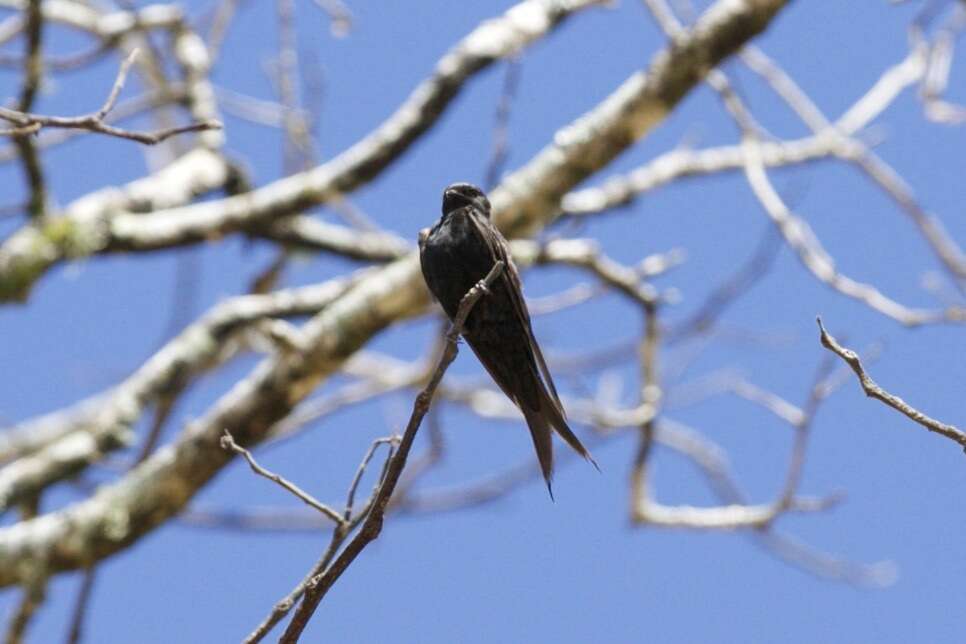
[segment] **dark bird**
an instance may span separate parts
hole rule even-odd
[[[506,240],[490,220],[491,205],[482,190],[468,183],[455,183],[444,189],[442,205],[442,217],[433,227],[420,233],[419,246],[422,271],[427,285],[451,320],[456,316],[461,300],[468,291],[487,275],[497,261],[504,261],[504,269],[484,297],[477,301],[466,320],[462,335],[495,382],[523,413],[529,428],[542,471],[552,498],[551,482],[553,466],[551,427],[576,451],[597,466],[590,454],[569,427],[552,379],[532,330],[519,275],[510,257]]]

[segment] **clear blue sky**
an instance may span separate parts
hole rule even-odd
[[[820,580],[774,559],[745,535],[663,531],[629,525],[627,476],[635,445],[629,433],[594,449],[603,473],[573,461],[556,476],[556,504],[537,480],[497,503],[452,514],[394,518],[330,593],[307,631],[306,641],[361,642],[956,642],[966,633],[963,538],[966,533],[966,459],[960,449],[863,396],[851,380],[822,407],[815,424],[802,490],[815,495],[845,489],[848,501],[827,514],[786,517],[778,525],[813,545],[857,562],[893,561],[899,570],[895,585],[876,591]],[[220,298],[238,293],[272,257],[272,249],[233,238],[203,248],[91,260],[58,268],[43,278],[26,305],[0,307],[0,421],[16,421],[69,404],[118,382],[156,349],[167,327],[178,258],[195,261],[193,318]],[[87,642],[235,642],[251,629],[317,559],[328,535],[219,533],[170,524],[100,566]],[[727,328],[754,330],[782,340],[770,346],[724,339],[702,353],[678,382],[728,368],[801,404],[824,352],[817,342],[815,315],[857,349],[884,342],[883,354],[869,369],[880,383],[932,415],[962,426],[966,344],[962,326],[909,330],[819,285],[784,248],[772,273],[723,319]],[[344,149],[385,118],[455,41],[510,2],[349,2],[357,20],[348,38],[332,39],[324,15],[306,0],[298,2],[300,42],[322,68],[325,90],[318,125],[320,147],[326,159]],[[682,319],[751,254],[768,224],[740,174],[673,185],[585,228],[616,259],[628,262],[675,247],[686,248],[689,262],[657,283],[680,291],[682,302],[667,311],[668,320]],[[616,8],[585,11],[525,54],[510,126],[510,169],[524,164],[559,128],[596,104],[664,43],[640,3],[624,0]],[[842,270],[911,306],[936,306],[921,279],[938,265],[908,220],[853,169],[831,162],[772,174],[778,187],[816,230]],[[885,69],[906,55],[906,28],[918,4],[878,2],[795,2],[757,43],[786,68],[830,117],[838,117]],[[504,69],[500,64],[473,79],[428,137],[355,198],[379,224],[410,239],[437,217],[441,187],[455,180],[482,181]],[[912,90],[879,119],[880,154],[904,175],[928,210],[939,214],[954,237],[966,244],[963,204],[964,129],[926,124]],[[286,446],[264,453],[263,463],[336,504],[371,439],[403,427],[412,398],[402,394],[335,415]],[[730,397],[668,413],[726,446],[738,478],[755,501],[771,500],[784,477],[791,432],[762,410]],[[435,486],[471,480],[533,458],[523,424],[484,422],[449,408],[442,417],[449,445],[445,465],[426,481]],[[59,203],[145,172],[137,144],[110,138],[59,147],[44,158]],[[593,180],[635,167],[686,139],[700,146],[736,141],[736,133],[711,91],[700,87],[653,134]],[[261,65],[276,47],[272,2],[250,2],[231,31],[215,77],[219,84],[254,96],[273,96]],[[536,322],[536,333],[552,356],[606,345],[639,332],[637,312],[613,297]],[[295,501],[236,462],[201,493],[198,503],[236,509],[250,505],[298,507]],[[49,113],[78,113],[99,105],[117,67],[113,58],[94,70],[57,76],[37,108]],[[258,184],[272,180],[282,171],[278,134],[226,117],[228,147],[246,160]],[[654,454],[657,495],[666,503],[706,504],[713,501],[693,467],[664,449]],[[781,136],[803,136],[807,131],[746,72],[730,64],[741,91],[765,125]],[[30,641],[61,641],[79,578],[65,574],[54,581]],[[393,327],[374,342],[374,347],[413,359],[429,346],[437,324],[425,321]],[[252,364],[245,361],[201,382],[177,412],[176,428],[199,414]],[[288,272],[288,285],[317,281],[346,271],[347,262],[306,256]],[[528,296],[553,293],[585,276],[565,269],[537,269],[525,275]],[[16,201],[24,193],[18,167],[0,167],[2,203]],[[953,97],[963,102],[966,68],[961,55],[952,77]],[[598,383],[595,376],[557,379],[564,391]],[[673,349],[660,356],[668,374],[688,356]],[[473,356],[461,355],[453,373],[480,373]],[[53,508],[79,498],[69,488],[49,499]],[[18,79],[0,75],[0,96],[13,95]],[[0,610],[9,615],[18,593],[0,595]],[[55,52],[78,47],[77,38],[53,41]],[[4,235],[19,222],[0,221]]]

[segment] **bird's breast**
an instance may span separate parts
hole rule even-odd
[[[480,233],[467,214],[460,210],[446,215],[440,223],[431,230],[421,249],[421,260],[428,285],[451,318],[454,315],[463,296],[490,271],[495,261],[487,240],[481,237]]]
[[[449,263],[468,267],[475,266],[483,269],[483,274],[476,279],[482,279],[492,266],[493,262],[488,245],[485,240],[481,239],[477,230],[466,214],[458,211],[445,217],[438,227],[430,234],[427,245],[431,252],[444,255]]]

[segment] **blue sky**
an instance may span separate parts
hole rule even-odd
[[[810,495],[845,490],[847,501],[829,513],[784,517],[778,525],[816,547],[859,563],[893,561],[899,573],[893,586],[865,590],[816,578],[768,555],[748,535],[665,531],[630,525],[627,476],[636,444],[629,433],[594,448],[602,473],[572,460],[556,475],[555,504],[537,480],[498,502],[453,514],[395,517],[328,595],[307,631],[306,641],[423,642],[962,641],[965,562],[960,543],[966,530],[965,471],[962,451],[863,395],[850,380],[819,410],[801,488]],[[166,338],[178,262],[191,262],[196,298],[188,302],[193,319],[217,300],[238,293],[273,258],[272,248],[234,238],[192,249],[92,259],[51,270],[25,304],[0,308],[0,421],[18,421],[102,391],[141,364]],[[868,367],[879,383],[935,417],[963,426],[966,335],[961,327],[929,327],[910,331],[817,283],[787,249],[781,249],[772,272],[725,315],[723,326],[773,337],[768,343],[719,338],[676,376],[689,351],[671,347],[660,356],[671,386],[728,368],[800,405],[825,354],[817,340],[815,316],[856,349],[882,344],[882,355]],[[88,631],[90,642],[234,642],[248,632],[309,568],[327,542],[326,534],[243,534],[170,524],[100,566]],[[334,39],[313,2],[298,2],[300,46],[322,69],[324,89],[318,127],[320,153],[327,159],[355,142],[390,113],[455,41],[510,3],[350,2],[356,24],[347,38]],[[627,263],[675,247],[686,248],[689,261],[655,283],[681,293],[666,320],[681,320],[753,253],[769,224],[741,174],[677,183],[650,194],[631,207],[593,220],[578,234],[597,237],[610,256]],[[581,13],[521,56],[520,87],[510,120],[510,170],[524,164],[557,130],[594,105],[648,60],[664,41],[640,3],[627,1]],[[908,219],[855,170],[837,162],[770,173],[777,187],[815,230],[842,271],[911,306],[938,306],[921,283],[938,265]],[[779,62],[834,119],[906,53],[908,25],[920,3],[796,2],[756,42]],[[427,137],[353,199],[380,225],[409,239],[437,218],[440,190],[453,180],[483,181],[505,66],[497,65],[474,78]],[[966,240],[962,175],[966,131],[925,122],[914,90],[905,92],[876,123],[877,151],[905,177],[926,209],[939,215],[955,240]],[[336,504],[370,441],[404,426],[413,395],[402,393],[334,415],[284,446],[258,455],[262,463]],[[725,446],[739,481],[756,502],[773,498],[784,476],[792,432],[761,409],[723,395],[670,413]],[[523,424],[483,421],[448,407],[442,416],[448,451],[444,465],[426,479],[434,487],[469,481],[534,458]],[[126,140],[88,139],[55,149],[44,157],[58,203],[145,173],[142,150]],[[736,142],[737,133],[712,92],[701,86],[661,126],[589,183],[633,168],[686,140],[699,147]],[[552,358],[633,338],[641,327],[637,310],[611,296],[589,305],[535,320],[536,334]],[[249,3],[230,32],[214,80],[239,92],[271,99],[273,87],[261,69],[276,45],[272,3]],[[74,114],[99,105],[117,69],[113,58],[91,70],[57,76],[40,100],[38,112]],[[197,502],[217,507],[297,506],[297,502],[235,462],[201,493]],[[278,133],[226,116],[228,146],[261,185],[281,175]],[[693,466],[660,447],[654,455],[654,486],[664,503],[708,504],[713,500]],[[778,136],[793,137],[808,133],[745,69],[725,67],[760,120]],[[58,576],[31,633],[31,642],[62,640],[79,577]],[[244,359],[199,382],[181,406],[166,438],[203,411],[254,363]],[[436,320],[424,319],[390,328],[370,346],[412,360],[431,346]],[[285,284],[314,283],[352,268],[345,260],[305,256],[290,268]],[[540,268],[525,274],[528,297],[551,294],[587,278],[572,269]],[[0,167],[5,204],[24,194],[18,167]],[[598,385],[600,373],[556,378],[565,392]],[[481,374],[473,355],[464,351],[452,369],[455,375]],[[966,64],[952,69],[952,98],[962,102]],[[50,497],[52,509],[80,498],[70,487]],[[64,53],[83,42],[61,35],[50,47]],[[0,95],[16,93],[16,75],[0,75]],[[0,595],[0,609],[10,614],[17,592]],[[633,381],[627,382],[623,402],[633,404]],[[0,220],[3,235],[20,222]],[[633,364],[614,374],[633,378]]]

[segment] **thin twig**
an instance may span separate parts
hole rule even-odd
[[[855,373],[866,396],[876,399],[898,411],[929,430],[944,436],[958,443],[966,449],[966,433],[954,426],[934,419],[919,411],[911,406],[899,397],[889,393],[880,387],[866,372],[857,353],[841,345],[824,327],[821,318],[816,318],[820,331],[820,340],[823,346],[843,359]]]
[[[226,429],[221,438],[222,447],[243,456],[246,460],[253,472],[276,483],[308,505],[338,524],[343,520],[338,512],[320,502],[303,490],[283,477],[268,470],[259,465],[252,455],[250,451],[238,445]]]
[[[393,436],[394,437],[378,439],[372,443],[366,454],[361,462],[353,479],[350,484],[346,499],[346,503],[343,515],[343,520],[347,522],[352,519],[356,493],[362,478],[378,447],[384,444],[389,444],[392,448],[399,444],[399,437]]]
[[[784,561],[818,577],[846,582],[859,586],[883,587],[891,584],[895,577],[895,565],[889,561],[866,564],[856,563],[816,549],[791,536],[777,530],[773,524],[764,529],[754,531],[748,534],[767,551]],[[698,432],[676,421],[671,421],[666,418],[662,420],[658,437],[665,446],[686,456],[697,466],[708,481],[714,493],[724,502],[743,505],[747,503],[745,495],[733,479],[724,451],[720,447]],[[840,495],[819,500],[811,509],[819,509],[842,499]],[[806,507],[800,498],[796,501],[802,510]]]
[[[347,537],[367,516],[373,505],[373,496],[369,499],[362,510],[354,516],[352,511],[355,494],[362,477],[379,446],[387,443],[391,447],[373,494],[374,496],[385,479],[387,468],[394,454],[394,448],[398,443],[398,437],[394,437],[376,439],[370,446],[361,462],[347,493],[343,519],[335,528],[328,546],[323,554],[313,567],[287,595],[275,604],[269,614],[244,640],[244,644],[257,644],[286,616],[304,594],[306,589],[313,579],[324,572]]]
[[[5,638],[5,644],[22,644],[27,629],[38,608],[43,604],[46,594],[46,580],[32,585],[24,587],[21,600],[10,622]]]
[[[84,624],[91,598],[93,588],[96,578],[96,569],[92,567],[84,570],[80,588],[76,600],[67,639],[68,644],[77,644],[82,641]]]
[[[745,150],[745,174],[749,185],[765,211],[802,264],[821,282],[841,294],[858,301],[908,327],[940,323],[966,323],[966,307],[952,307],[942,310],[930,310],[912,309],[888,297],[871,284],[859,282],[839,272],[832,257],[826,251],[808,223],[790,210],[769,179],[762,157],[760,142],[752,132],[745,131],[742,145]]]
[[[497,261],[486,277],[463,297],[456,316],[447,334],[447,346],[439,361],[435,371],[423,390],[417,395],[409,422],[401,440],[396,454],[389,464],[385,479],[373,501],[372,508],[361,529],[335,561],[321,576],[313,579],[307,588],[302,602],[280,641],[285,644],[293,644],[298,641],[301,634],[323,597],[365,547],[379,536],[382,528],[385,511],[404,467],[411,447],[423,418],[429,409],[433,396],[446,370],[458,354],[458,339],[466,319],[473,307],[503,271],[504,265],[502,261]]]
[[[487,191],[498,184],[502,176],[509,154],[509,121],[513,102],[516,95],[519,83],[520,69],[520,61],[518,57],[514,57],[507,60],[502,92],[498,102],[495,118],[492,149],[489,161],[486,167],[483,185]]]
[[[17,107],[18,111],[30,111],[39,90],[43,75],[43,57],[41,45],[44,21],[41,6],[41,0],[30,0],[26,8],[26,31],[27,49],[24,61],[24,79]],[[46,202],[46,187],[37,147],[32,137],[36,130],[21,127],[10,130],[10,135],[14,137],[14,144],[18,151],[30,191],[28,210],[30,216],[36,218],[44,214]]]
[[[15,125],[12,129],[0,130],[0,135],[21,136],[34,133],[45,127],[52,127],[72,129],[81,129],[126,139],[150,145],[154,145],[178,134],[216,129],[221,129],[221,122],[208,120],[146,133],[127,130],[107,124],[104,119],[113,108],[124,85],[128,72],[138,53],[135,48],[123,62],[107,98],[99,110],[89,114],[73,117],[49,116],[30,113],[22,110],[16,110],[0,107],[0,118]]]
[[[667,342],[671,344],[712,330],[726,309],[734,304],[769,273],[781,247],[778,235],[774,233],[774,228],[769,226],[763,234],[753,255],[732,275],[712,290],[698,309],[688,318],[669,329]]]

